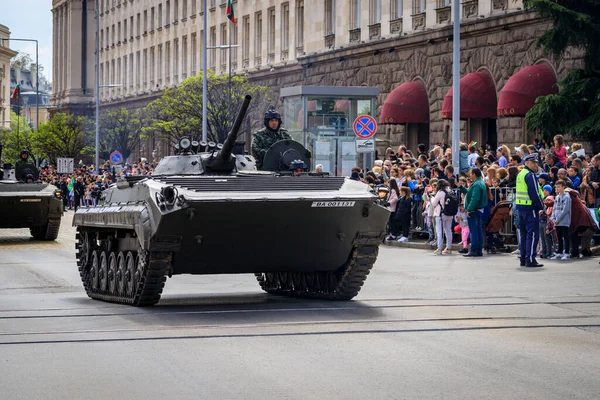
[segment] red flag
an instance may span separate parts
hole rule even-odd
[[[16,103],[18,99],[18,95],[20,94],[20,86],[21,85],[17,84],[11,96],[14,103]]]
[[[228,0],[226,11],[227,18],[233,23],[237,23],[237,20],[234,13],[234,9],[233,7],[232,0]]]

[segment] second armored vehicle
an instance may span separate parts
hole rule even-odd
[[[91,298],[137,306],[152,305],[159,301],[166,277],[178,274],[219,274],[254,273],[261,288],[270,293],[329,299],[348,300],[356,296],[376,259],[390,211],[380,204],[368,185],[344,178],[305,174],[293,176],[285,172],[257,171],[252,156],[231,154],[238,131],[250,100],[248,96],[224,145],[199,143],[183,138],[179,144],[180,155],[163,158],[151,177],[136,176],[123,179],[104,191],[98,206],[76,211],[73,222],[77,230],[77,261],[84,288]],[[308,152],[292,140],[282,144],[276,143],[282,150],[270,153],[278,157],[274,165],[288,164]]]
[[[33,163],[27,162],[28,155],[24,149],[21,153],[21,159],[14,169],[9,165],[3,165],[0,171],[0,228],[29,228],[34,239],[41,240],[53,240],[57,238],[63,213],[63,207],[59,189],[51,184],[38,182],[39,172]],[[2,153],[2,148],[0,144],[0,157]]]

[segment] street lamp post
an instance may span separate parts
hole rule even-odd
[[[7,40],[12,41],[35,42],[36,50],[36,56],[35,54],[36,60],[36,142],[38,138],[39,129],[39,56],[39,51],[38,40],[34,39],[14,38],[3,38],[2,41]],[[36,151],[36,167],[39,167],[39,157]],[[16,83],[19,84],[19,82]]]

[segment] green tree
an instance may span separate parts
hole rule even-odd
[[[567,133],[589,140],[600,138],[600,0],[582,0],[578,1],[556,0],[524,0],[525,6],[537,11],[541,17],[551,19],[553,26],[538,39],[537,45],[542,47],[545,53],[559,59],[571,49],[579,49],[584,51],[583,67],[570,70],[567,75],[559,84],[560,92],[538,98],[536,104],[526,115],[526,122],[529,130],[540,132],[542,136],[548,139],[556,134]]]
[[[39,156],[40,147],[36,138],[35,132],[31,128],[29,123],[25,117],[23,116],[18,117],[17,114],[12,111],[10,113],[10,129],[0,131],[0,141],[3,145],[3,157],[5,162],[14,164],[18,158],[19,154],[22,149],[27,149],[32,157]]]
[[[47,156],[50,163],[55,163],[57,158],[64,157],[75,158],[92,153],[93,135],[92,137],[93,123],[88,117],[75,116],[71,114],[57,113],[47,122],[39,126],[40,136],[40,143],[42,150]]]
[[[143,121],[141,109],[131,112],[124,108],[110,110],[100,117],[100,154],[102,158],[107,159],[112,151],[118,150],[123,156],[126,160],[130,155],[139,145],[142,138],[142,133]]]
[[[161,139],[175,144],[181,136],[189,136],[196,140],[202,138],[202,76],[194,76],[187,79],[178,87],[166,89],[161,97],[148,105],[145,110],[148,117],[148,123],[144,131],[156,135]],[[253,113],[265,111],[272,98],[269,87],[252,84],[243,76],[233,76],[230,85],[228,75],[217,75],[209,70],[208,79],[208,98],[207,117],[208,127],[207,138],[212,141],[222,142],[230,130],[245,95],[251,95],[253,99],[248,110],[248,120]]]

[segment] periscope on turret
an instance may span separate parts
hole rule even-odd
[[[164,158],[151,176],[132,176],[122,178],[103,192],[96,207],[78,209],[73,219],[77,234],[77,262],[82,282],[88,296],[94,299],[138,306],[153,305],[159,301],[167,277],[179,274],[221,274],[254,273],[261,288],[269,293],[347,301],[357,295],[377,257],[379,245],[383,240],[389,209],[382,206],[368,185],[341,177],[333,177],[301,171],[293,177],[291,167],[310,165],[310,154],[301,144],[289,139],[277,141],[265,152],[261,171],[252,155],[234,154],[235,143],[250,101],[247,95],[229,134],[223,144],[195,142],[189,138],[180,138],[177,155]],[[245,238],[233,244],[228,239],[233,232]],[[291,246],[288,239],[291,231],[297,239]]]

